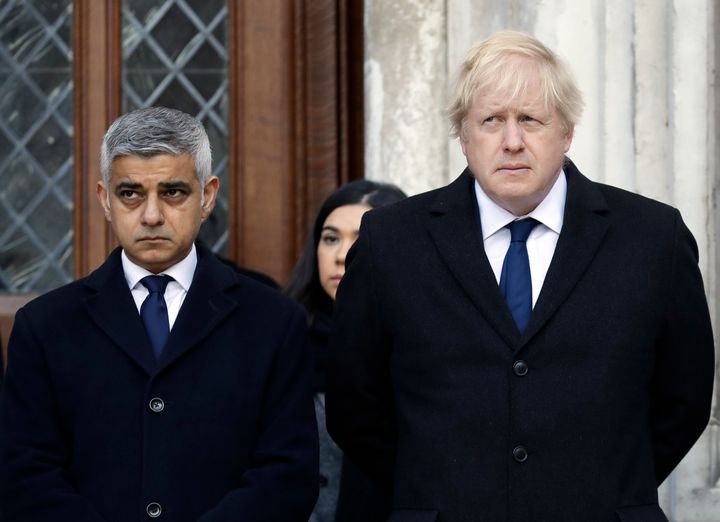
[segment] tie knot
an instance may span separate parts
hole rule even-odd
[[[169,282],[173,280],[173,278],[167,275],[150,275],[152,276],[147,276],[140,280],[140,283],[147,288],[150,293],[155,293],[164,294],[166,288]]]
[[[511,233],[511,242],[526,242],[532,230],[539,222],[531,217],[526,219],[514,221],[507,225]]]

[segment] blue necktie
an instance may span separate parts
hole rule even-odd
[[[160,359],[159,358],[169,334],[169,323],[166,303],[164,297],[164,293],[168,283],[173,280],[170,276],[164,275],[151,275],[144,278],[139,282],[148,289],[149,294],[141,305],[140,314],[142,319],[156,359]]]
[[[532,310],[532,289],[531,276],[526,242],[529,235],[538,222],[531,218],[515,221],[507,225],[511,233],[511,242],[504,260],[500,280],[500,289],[504,296],[513,317],[520,332],[523,332],[529,320]]]

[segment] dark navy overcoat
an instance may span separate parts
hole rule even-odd
[[[305,313],[288,299],[224,266],[207,250],[199,246],[197,270],[160,360],[156,362],[123,274],[119,249],[92,275],[35,299],[18,312],[9,346],[9,361],[0,411],[0,503],[8,521],[49,522],[142,521],[154,518],[169,521],[306,521],[316,500],[318,484],[318,446],[311,387],[311,358],[305,346]]]
[[[676,209],[646,198],[588,180],[568,161],[565,167],[567,191],[563,225],[554,255],[526,330],[519,333],[485,254],[472,176],[469,170],[448,186],[366,213],[338,294],[327,396],[328,430],[351,460],[391,485],[393,492],[392,522],[657,522],[666,520],[658,504],[657,487],[678,463],[707,425],[711,408],[714,367],[713,339],[695,242]]]

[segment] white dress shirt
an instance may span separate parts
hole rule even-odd
[[[197,255],[194,243],[191,250],[184,259],[157,275],[165,274],[171,276],[174,280],[168,283],[164,295],[168,313],[169,329],[171,330],[190,287],[197,264]],[[125,277],[139,313],[142,305],[149,292],[140,281],[144,277],[155,274],[131,262],[123,250],[121,254],[122,265]]]
[[[511,231],[504,227],[513,221],[529,217],[536,219],[539,223],[531,232],[527,241],[528,258],[530,267],[532,288],[532,305],[535,306],[554,253],[563,223],[567,186],[565,174],[561,171],[556,181],[548,194],[536,208],[526,216],[516,216],[498,205],[487,196],[476,180],[475,189],[480,215],[485,251],[499,285],[503,262],[511,241]]]

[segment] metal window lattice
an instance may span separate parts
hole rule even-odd
[[[13,294],[46,291],[73,280],[73,151],[72,14],[72,0],[39,1],[5,0],[0,3],[0,171],[2,178],[0,185],[0,292]]]
[[[207,130],[213,152],[213,173],[220,178],[221,188],[215,209],[201,229],[200,239],[214,251],[221,254],[227,253],[228,229],[227,165],[228,161],[228,125],[227,121],[228,91],[227,69],[228,55],[226,38],[227,28],[227,6],[225,0],[204,0],[200,3],[181,0],[151,1],[145,0],[124,0],[122,8],[123,29],[122,36],[123,70],[122,74],[123,112],[143,107],[158,106],[172,107],[193,115],[201,121]]]

